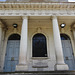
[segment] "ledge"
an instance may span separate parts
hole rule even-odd
[[[39,60],[50,59],[47,57],[33,57],[30,59]]]
[[[66,74],[70,75],[75,74],[75,71],[67,71],[63,70],[65,71],[24,71],[12,72],[0,72],[0,75],[5,74],[12,74],[16,75],[17,73],[21,74],[25,74],[23,75],[27,74],[25,75],[32,73],[32,74],[35,73],[33,74],[37,73],[38,75],[38,73],[42,74],[40,73],[47,74],[45,73],[49,74],[50,73],[52,75],[53,74],[57,75],[55,74],[65,74],[66,75]]]

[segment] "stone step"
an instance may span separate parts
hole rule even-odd
[[[75,71],[26,71],[24,72],[0,72],[0,75],[75,75]]]

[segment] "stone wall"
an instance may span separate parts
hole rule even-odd
[[[68,0],[5,0],[8,1],[13,1],[11,2],[16,1],[23,2],[21,1],[26,2],[68,2]]]

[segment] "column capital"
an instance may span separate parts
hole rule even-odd
[[[22,19],[28,19],[28,16],[22,16]]]
[[[55,18],[57,19],[57,16],[52,16],[52,19],[56,19]]]
[[[75,23],[71,25],[71,29],[75,30]]]
[[[3,23],[0,21],[0,28],[2,28]]]

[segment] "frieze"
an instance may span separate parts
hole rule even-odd
[[[35,10],[19,10],[19,13],[18,10],[10,10],[6,11],[8,10],[3,11],[5,10],[0,10],[0,16],[55,16],[53,15],[58,16],[75,16],[75,14],[74,10],[69,11],[71,10],[66,11],[68,10],[62,10],[64,11],[60,10],[55,10],[57,11],[49,10],[42,10],[44,11],[40,10],[42,11],[37,10],[33,11]],[[14,12],[13,13],[13,11],[14,11]]]

